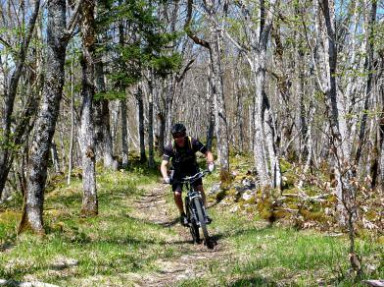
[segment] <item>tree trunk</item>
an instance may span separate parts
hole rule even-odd
[[[55,171],[55,173],[59,174],[61,171],[59,158],[57,150],[57,146],[55,142],[56,141],[52,141],[51,146],[51,157],[52,161]]]
[[[121,127],[122,131],[122,166],[123,168],[127,168],[129,163],[128,152],[128,133],[127,116],[127,112],[126,99],[122,99],[121,101],[120,99],[121,113],[121,119],[122,123]]]
[[[214,133],[215,129],[215,116],[214,103],[212,94],[213,90],[212,85],[212,78],[209,74],[209,81],[207,81],[207,88],[206,86],[207,91],[207,95],[208,113],[208,117],[209,121],[207,129],[207,131],[206,148],[210,151],[212,150]]]
[[[137,103],[138,107],[138,116],[139,130],[140,150],[140,162],[143,163],[147,161],[145,149],[145,136],[144,115],[144,110],[143,93],[141,89],[141,87],[139,87],[135,96],[136,96]]]
[[[266,81],[266,66],[268,41],[272,24],[274,8],[277,1],[270,1],[269,9],[265,10],[263,1],[260,10],[260,17],[262,20],[260,24],[260,29],[257,35],[253,30],[254,40],[254,47],[252,52],[250,61],[251,67],[251,71],[255,86],[255,97],[254,120],[255,129],[254,138],[254,157],[260,184],[263,187],[276,187],[280,188],[281,178],[278,156],[276,152],[275,131],[275,127],[271,115],[272,111],[270,106],[268,97],[265,91]],[[248,27],[252,24],[248,22]],[[252,31],[252,26],[248,29]],[[268,126],[268,131],[264,129]]]
[[[111,133],[110,122],[109,105],[109,101],[102,98],[95,101],[94,102],[95,128],[97,156],[103,157],[103,164],[105,168],[112,168],[115,166],[113,156],[113,150]],[[102,95],[106,92],[105,80],[104,79],[104,67],[101,59],[95,63],[96,83],[96,92]]]
[[[81,27],[83,54],[81,63],[83,72],[82,85],[82,90],[81,92],[83,100],[81,110],[81,123],[79,135],[80,139],[82,157],[83,175],[83,196],[81,213],[85,216],[93,216],[98,214],[98,201],[96,183],[95,164],[96,160],[95,155],[94,128],[93,107],[93,99],[95,94],[94,77],[95,35],[95,21],[94,16],[95,0],[90,0],[82,2],[82,12]]]
[[[73,72],[74,74],[73,66],[74,62],[72,60],[71,67],[71,77],[70,75],[71,83],[71,101],[70,105],[71,113],[71,118],[70,137],[69,142],[68,163],[68,169],[67,184],[70,185],[71,181],[71,177],[73,162],[73,157],[74,137],[75,116],[74,103],[74,77]]]
[[[30,20],[27,30],[27,34],[20,46],[20,50],[17,56],[18,62],[16,63],[15,69],[11,77],[9,86],[4,88],[4,108],[1,114],[1,121],[0,146],[1,150],[0,157],[0,198],[6,182],[8,174],[12,164],[13,158],[13,153],[11,139],[11,131],[12,115],[14,110],[14,106],[19,80],[22,74],[22,71],[25,65],[25,60],[27,55],[27,51],[30,43],[37,18],[39,13],[40,1],[35,1],[35,5]],[[20,134],[14,137],[16,141],[20,139],[24,132],[26,125],[19,125],[16,129],[20,128]]]
[[[127,102],[126,98],[120,100],[121,118],[121,124],[122,140],[121,145],[122,143],[122,167],[127,169],[129,162],[128,138],[128,130],[127,119],[128,121],[127,112]],[[123,48],[125,44],[124,35],[124,22],[125,21],[121,20],[118,27],[119,31],[119,45]],[[121,82],[120,85],[120,91],[125,93],[125,87]],[[121,0],[120,0],[118,4],[122,5],[123,1]]]
[[[48,44],[47,49],[46,74],[43,95],[43,99],[35,129],[36,129],[32,142],[31,154],[29,164],[28,188],[25,197],[22,219],[19,228],[19,232],[29,229],[37,233],[44,233],[43,222],[43,214],[44,192],[47,174],[47,166],[49,158],[49,152],[55,130],[56,122],[58,117],[64,82],[64,70],[66,47],[66,41],[63,40],[66,27],[66,2],[63,0],[53,0],[48,2],[48,25],[47,38]]]
[[[363,146],[366,137],[365,134],[367,120],[368,116],[367,112],[369,109],[369,101],[371,97],[373,82],[374,75],[373,71],[374,49],[374,41],[375,37],[374,32],[375,34],[374,28],[376,20],[377,6],[377,1],[373,0],[371,4],[371,8],[369,21],[368,25],[369,33],[367,39],[367,50],[366,55],[365,70],[368,74],[367,75],[367,79],[365,93],[365,98],[362,118],[361,118],[359,135],[358,140],[358,146],[355,159],[356,165],[358,166],[361,158]]]
[[[218,160],[221,170],[222,176],[226,177],[226,175],[229,171],[229,142],[228,127],[225,103],[223,83],[223,76],[221,66],[221,52],[220,48],[221,42],[221,37],[216,17],[216,12],[214,8],[214,3],[211,1],[204,1],[206,10],[207,10],[209,19],[209,25],[212,39],[209,45],[213,82],[214,105],[215,115],[215,128],[217,143],[217,148]]]
[[[148,166],[151,168],[155,167],[154,166],[154,145],[153,126],[153,112],[154,108],[153,99],[153,93],[154,91],[153,86],[153,82],[151,81],[149,82],[148,109],[148,139],[149,157]]]
[[[158,117],[159,123],[159,131],[158,144],[159,148],[158,153],[161,157],[162,156],[164,152],[165,140],[165,129],[166,127],[164,114],[162,112],[158,112],[157,119]]]
[[[165,141],[166,143],[170,143],[172,141],[171,132],[173,121],[173,101],[175,90],[175,79],[174,75],[171,75],[167,81],[168,87],[166,91],[165,112]]]
[[[255,83],[255,103],[254,122],[255,126],[254,141],[254,158],[259,181],[259,184],[264,187],[271,186],[271,179],[268,166],[267,159],[267,148],[266,137],[264,129],[264,111],[263,107],[264,103],[263,96],[265,81],[265,69],[258,64],[261,63],[265,63],[265,59],[260,58],[265,57],[265,53],[263,54],[255,55],[255,69],[252,73]]]
[[[361,276],[361,262],[358,268],[352,260],[356,261],[358,258],[355,253],[355,231],[354,226],[357,214],[356,197],[356,191],[351,182],[353,178],[353,171],[349,161],[350,152],[342,142],[346,139],[345,128],[345,119],[341,124],[339,120],[339,103],[337,99],[337,88],[336,83],[337,61],[336,38],[335,25],[334,4],[333,0],[321,0],[323,16],[324,16],[327,33],[327,38],[325,41],[328,47],[328,64],[329,70],[327,74],[328,80],[328,86],[326,96],[326,103],[331,112],[330,119],[331,139],[331,148],[333,152],[335,173],[338,182],[337,186],[338,206],[340,219],[339,220],[341,225],[347,224],[349,230],[350,246],[350,256],[352,268]],[[347,221],[344,219],[347,215]]]

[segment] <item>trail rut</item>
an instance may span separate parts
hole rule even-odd
[[[166,240],[166,244],[177,246],[181,251],[182,255],[175,258],[159,259],[156,263],[160,268],[154,273],[143,276],[137,283],[137,286],[178,286],[183,280],[201,278],[209,279],[210,275],[205,263],[209,260],[221,260],[228,257],[230,252],[224,243],[220,241],[213,249],[209,249],[203,244],[193,244],[189,230],[179,224],[178,214],[177,209],[173,202],[169,203],[166,199],[166,193],[170,192],[168,186],[156,186],[156,187],[146,190],[144,194],[140,199],[136,201],[134,210],[137,211],[136,217],[149,222],[163,226],[165,228],[170,228],[175,231],[175,235]],[[209,226],[210,235],[215,237],[215,230]]]

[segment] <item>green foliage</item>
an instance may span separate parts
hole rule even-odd
[[[98,55],[108,51],[114,56],[112,72],[108,75],[114,84],[122,87],[131,85],[139,81],[142,77],[143,70],[147,68],[151,70],[161,77],[165,77],[170,73],[181,68],[181,55],[178,53],[169,54],[165,47],[179,38],[181,34],[177,33],[164,33],[163,24],[159,19],[155,11],[156,4],[145,1],[125,1],[124,3],[117,5],[116,1],[101,1],[99,8],[99,16],[97,20],[97,25],[100,29],[99,33],[103,33],[106,27],[122,23],[131,30],[125,32],[132,33],[129,40],[127,39],[122,43],[118,43],[99,44],[98,49]]]
[[[285,173],[290,170],[291,170],[292,167],[290,162],[289,162],[282,158],[281,160],[280,158],[280,165],[281,173]]]
[[[150,61],[150,67],[152,67],[157,73],[159,75],[162,77],[166,77],[167,75],[173,71],[180,69],[182,62],[182,57],[179,53],[174,53],[170,56],[166,56],[162,55],[163,56],[153,57]]]
[[[107,91],[109,92],[99,93],[95,94],[94,99],[96,101],[105,99],[106,100],[113,100],[124,99],[126,98],[126,94],[124,92],[114,91]]]

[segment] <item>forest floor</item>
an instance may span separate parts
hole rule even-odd
[[[193,244],[189,230],[179,224],[176,208],[169,200],[170,186],[162,186],[151,187],[146,186],[142,189],[146,192],[142,196],[135,204],[135,208],[133,209],[132,216],[161,226],[167,229],[172,228],[173,232],[165,240],[165,244],[171,246],[178,246],[180,256],[163,259],[160,259],[158,263],[161,268],[155,272],[145,276],[139,281],[139,285],[144,286],[173,286],[178,284],[178,282],[190,279],[195,280],[198,278],[204,278],[206,272],[205,268],[211,260],[223,261],[227,260],[231,252],[230,248],[223,241],[213,249],[208,249],[203,243],[199,244]]]
[[[346,234],[336,234],[308,229],[297,230],[276,222],[272,226],[255,213],[238,212],[224,200],[217,203],[214,196],[209,197],[209,212],[214,222],[207,228],[218,244],[210,250],[203,244],[193,244],[188,229],[179,224],[178,212],[169,186],[160,183],[158,172],[137,168],[129,171],[98,172],[99,214],[97,218],[84,218],[80,217],[81,197],[81,182],[76,176],[68,187],[63,176],[49,179],[51,188],[47,190],[44,215],[47,234],[41,238],[30,234],[16,235],[17,227],[21,213],[21,196],[15,198],[0,208],[0,286],[20,286],[20,282],[43,282],[59,286],[365,286],[359,281],[355,283],[350,275],[348,257],[348,238]],[[384,247],[368,235],[357,239],[357,248],[365,263],[366,278],[375,279],[384,278]],[[205,184],[208,195],[218,179],[218,174],[206,177]]]

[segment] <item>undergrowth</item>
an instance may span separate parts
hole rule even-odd
[[[81,181],[76,170],[69,186],[64,175],[52,178],[46,196],[44,215],[46,235],[39,238],[29,233],[17,236],[17,228],[21,214],[20,198],[16,197],[1,208],[0,217],[0,279],[20,281],[41,281],[62,286],[133,286],[145,278],[149,278],[162,271],[163,262],[171,262],[177,266],[185,254],[192,258],[205,247],[192,245],[189,241],[179,237],[178,227],[173,226],[165,227],[145,219],[148,214],[143,210],[140,217],[136,217],[135,203],[150,190],[160,184],[158,168],[148,169],[145,165],[135,164],[126,170],[104,171],[99,167],[97,174],[97,184],[99,199],[99,216],[92,218],[82,218],[80,214],[82,191]],[[257,200],[245,202],[240,198],[236,201],[229,188],[226,199],[217,203],[215,194],[211,194],[209,212],[214,221],[208,228],[218,244],[212,255],[190,267],[198,274],[184,280],[169,282],[171,286],[361,286],[361,282],[354,282],[348,260],[348,241],[345,235],[307,226],[291,224],[278,215],[278,205],[275,209],[276,219],[272,224],[263,218],[270,218],[258,210]],[[384,258],[383,245],[370,232],[362,232],[357,240],[357,249],[363,258],[365,278],[384,278]],[[253,175],[251,165],[240,158],[234,158],[232,164],[236,172],[232,174],[231,185]],[[177,213],[171,193],[166,193],[164,200],[164,208],[171,218]],[[204,179],[207,191],[219,184],[220,172],[216,172]],[[323,212],[322,205],[314,206],[307,215],[302,207],[302,217]],[[294,209],[294,199],[289,208]],[[275,194],[277,201],[281,194]],[[242,206],[234,211],[236,205]]]

